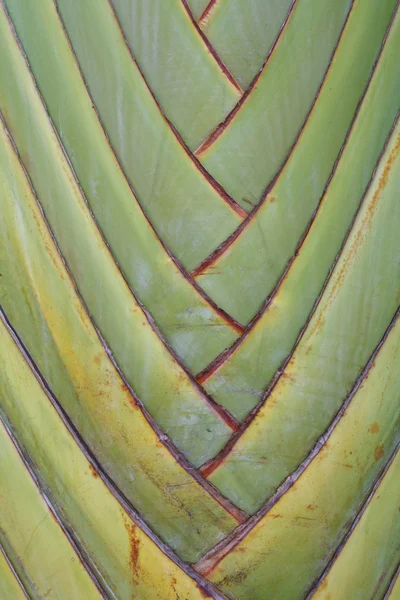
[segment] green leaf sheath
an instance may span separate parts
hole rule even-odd
[[[59,256],[10,142],[2,126],[0,130],[0,194],[2,215],[0,243],[1,277],[1,303],[63,408],[104,469],[156,533],[180,554],[191,561],[233,529],[237,522],[196,481],[179,463],[161,442],[147,421],[113,365],[107,352],[96,333]],[[188,435],[192,448],[203,441],[193,435],[193,413],[189,408],[187,413],[181,409],[180,429]],[[164,382],[172,398],[179,395],[178,383],[171,388]],[[157,380],[154,375],[149,381],[149,388],[155,385]]]
[[[83,81],[52,1],[44,0],[40,3],[30,0],[6,0],[10,16],[28,59],[50,115],[70,160],[89,205],[118,264],[138,299],[148,310],[168,342],[189,368],[196,372],[200,370],[236,339],[237,334],[233,326],[207,302],[184,275],[163,247],[143,213],[109,145]]]
[[[315,579],[321,575],[338,546],[349,531],[359,510],[363,507],[399,442],[399,413],[398,409],[400,376],[400,321],[398,316],[394,324],[360,385],[356,388],[344,413],[328,435],[321,437],[320,446],[310,463],[306,462],[300,475],[283,495],[266,507],[267,512],[258,519],[254,527],[249,527],[243,540],[233,543],[220,554],[227,555],[218,562],[221,556],[214,557],[207,576],[231,598],[269,600],[296,600],[304,597]],[[398,456],[388,471],[389,479],[398,478]],[[363,562],[357,563],[356,556],[351,556],[353,569],[362,569]],[[366,574],[364,569],[365,584],[369,585],[375,574],[371,571]],[[281,454],[288,452],[289,448],[283,432]],[[382,559],[386,551],[390,557],[391,549],[390,545],[384,550],[379,546]],[[398,502],[398,485],[390,501]],[[391,526],[398,528],[399,512]],[[342,598],[336,589],[333,598]],[[365,542],[364,537],[361,542],[360,552]],[[394,542],[398,544],[398,535]]]
[[[227,115],[234,107],[242,94],[229,80],[223,72],[193,24],[181,0],[170,0],[164,3],[157,0],[112,0],[119,21],[133,54],[148,84],[165,114],[174,124],[184,140],[193,151],[205,138]]]
[[[1,45],[2,57],[0,69],[0,81],[8,83],[0,89],[0,107],[48,221],[89,311],[114,355],[116,361],[140,399],[160,426],[193,463],[197,464],[214,450],[221,447],[228,438],[231,430],[210,405],[200,390],[173,357],[131,293],[97,228],[42,104],[22,55],[14,39],[4,11],[0,10]],[[23,248],[27,236],[8,228],[5,235],[14,237],[14,243]],[[22,254],[16,254],[6,260],[13,262]],[[12,178],[4,166],[4,177]],[[32,352],[40,349],[36,345],[31,347]],[[28,259],[22,255],[23,262]]]
[[[353,219],[400,106],[400,66],[397,57],[400,40],[400,13],[394,22],[354,124],[351,130],[336,170],[321,200],[320,206],[309,231],[292,264],[272,297],[272,301],[260,318],[227,360],[205,382],[206,389],[238,418],[242,419],[261,399],[268,384],[276,371],[289,354],[319,295]]]
[[[357,600],[363,600],[367,598],[382,598],[400,558],[400,517],[399,510],[400,494],[399,490],[400,470],[400,453],[398,453],[383,479],[374,491],[372,498],[331,568],[320,584],[313,596],[314,600],[321,600],[331,593],[339,600],[346,600],[350,598]]]
[[[177,594],[196,600],[201,596],[194,583],[156,544],[148,535],[142,522],[137,523],[127,512],[103,481],[97,468],[87,457],[78,444],[76,434],[65,426],[56,407],[29,366],[4,325],[0,320],[1,357],[1,370],[0,413],[9,423],[19,446],[25,454],[42,492],[46,495],[63,524],[74,540],[86,565],[90,566],[107,598],[130,600],[133,594],[149,600],[175,600]],[[21,553],[24,562],[31,554],[41,561],[52,563],[53,546],[40,552],[33,521],[30,513],[30,497],[37,495],[37,489],[29,497],[21,492],[18,506],[25,507],[26,516],[10,516],[11,526],[27,525],[27,535],[31,535],[30,552]],[[68,599],[92,598],[98,595],[84,595],[84,588],[73,594],[63,579]],[[70,559],[60,565],[60,561],[63,557],[61,550],[54,553],[54,562],[60,571],[68,570]],[[24,469],[5,462],[4,468],[24,473]],[[32,574],[34,579],[41,570],[39,562]],[[46,517],[46,524],[54,528],[54,522]],[[13,477],[9,475],[8,485],[14,484]],[[176,590],[172,589],[175,581]]]
[[[259,210],[255,213],[253,218],[226,251],[198,277],[198,282],[219,305],[243,324],[247,324],[261,308],[265,299],[273,290],[306,230],[329,178],[365,87],[383,40],[395,6],[395,0],[373,0],[367,2],[356,0],[318,98],[305,127],[289,159]],[[355,60],[347,60],[350,54]]]
[[[18,579],[18,577],[12,567],[6,559],[4,554],[0,551],[0,589],[1,597],[8,600],[26,600],[27,597],[24,592],[21,583]]]
[[[210,146],[205,145],[198,155],[203,165],[239,204],[248,212],[258,203],[263,192],[287,155],[305,119],[320,85],[352,4],[351,0],[328,0],[322,4],[319,0],[298,0],[279,41],[264,68],[255,86],[222,132]]]
[[[242,88],[246,89],[262,67],[284,23],[293,0],[248,0],[244,2],[240,0],[220,0],[215,2],[212,8],[205,18],[200,23],[201,28],[216,51]]]
[[[397,199],[400,180],[400,120],[392,135],[342,253],[318,306],[293,355],[255,418],[222,462],[210,476],[212,482],[228,497],[248,512],[254,512],[271,496],[287,475],[296,469],[334,417],[388,326],[400,302],[400,259],[398,230],[400,222],[400,204]]]
[[[109,138],[145,212],[159,235],[170,250],[189,270],[193,268],[222,242],[244,219],[232,208],[199,168],[180,143],[152,97],[130,53],[107,0],[89,0],[82,2],[75,0],[57,0],[57,5],[94,102]]]

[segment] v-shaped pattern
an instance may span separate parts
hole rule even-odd
[[[380,486],[390,486],[398,463],[394,396],[398,378],[387,366],[398,355],[400,278],[398,250],[393,243],[400,220],[396,191],[399,184],[399,123],[400,71],[395,50],[400,44],[400,15],[395,1],[297,0],[282,2],[197,1],[47,0],[41,3],[5,0],[0,9],[0,162],[5,230],[1,330],[3,352],[22,371],[50,434],[54,428],[77,458],[82,452],[91,470],[100,475],[102,503],[124,507],[118,535],[139,535],[142,544],[186,577],[180,591],[195,599],[199,587],[212,598],[254,598],[259,585],[312,594],[330,569],[330,549],[336,548],[341,531],[347,527],[350,542],[358,530],[346,521],[358,505],[363,523]],[[318,510],[319,524],[327,518],[322,499],[334,483],[329,478],[320,485],[321,507],[314,506],[311,493],[332,457],[328,446],[341,447],[351,434],[358,467],[366,473],[360,490],[356,476],[342,477],[342,489],[353,490],[352,500],[331,525],[323,547],[319,528],[312,531],[315,559],[304,565],[299,576],[276,576],[277,565],[290,560],[290,540],[285,541],[287,523]],[[49,503],[78,531],[82,525],[73,509],[65,506],[51,475],[50,457],[39,456],[33,437],[20,431],[15,404],[24,387],[14,383],[5,359],[0,441],[12,456],[7,435],[24,458],[23,462],[39,488],[50,486]],[[84,539],[84,560],[99,593],[122,574],[93,545],[93,539]],[[356,447],[377,423],[375,461]],[[269,559],[269,548],[279,536],[283,549]],[[381,406],[373,406],[374,394],[390,388]],[[72,493],[79,499],[84,491],[77,484]],[[353,412],[363,421],[354,430]],[[243,552],[250,566],[242,572]],[[108,546],[122,543],[110,535]],[[370,413],[356,407],[368,404]]]

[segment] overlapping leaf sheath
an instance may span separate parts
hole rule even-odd
[[[399,600],[400,528],[399,446],[400,442],[400,203],[400,0],[167,0],[0,0],[0,600],[88,600],[102,598],[110,600],[323,600]]]

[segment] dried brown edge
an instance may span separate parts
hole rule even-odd
[[[217,140],[234,118],[250,95],[264,71],[281,38],[283,33],[290,18],[294,11],[295,6],[299,0],[292,0],[288,13],[273,44],[270,49],[264,62],[260,70],[255,76],[247,89],[245,90],[243,95],[233,109],[227,116],[224,121],[219,124],[207,137],[194,152],[195,156],[200,156]]]
[[[0,306],[0,317],[21,354],[53,407],[71,436],[81,451],[91,467],[98,475],[135,524],[155,543],[158,548],[215,600],[225,600],[226,598],[221,592],[214,590],[213,585],[196,572],[190,565],[179,558],[150,528],[140,514],[136,510],[131,503],[119,489],[97,459],[78,432],[67,414],[59,403],[48,384],[41,374],[33,359]],[[34,471],[38,470],[33,461],[29,457],[29,463]],[[74,531],[66,526],[69,533],[73,535]],[[52,492],[47,488],[46,497]],[[161,443],[165,441],[160,438]]]
[[[389,599],[394,588],[400,575],[400,563],[398,563],[397,567],[394,573],[387,589],[384,597],[383,600],[389,600]]]
[[[201,475],[200,471],[195,468],[162,430],[147,410],[143,403],[138,397],[115,360],[111,351],[93,319],[89,310],[77,287],[67,264],[46,218],[31,181],[19,154],[12,137],[5,124],[0,111],[0,117],[27,179],[41,215],[44,224],[47,229],[75,292],[81,303],[97,335],[105,352],[128,390],[134,401],[135,405],[139,407],[143,415],[161,443],[166,447],[174,458],[188,474],[192,476],[207,493],[211,496],[230,514],[239,522],[243,522],[249,515],[237,507],[228,499],[224,497],[218,489]],[[7,319],[7,326],[13,330],[14,336],[18,337],[20,346],[23,345],[16,332]],[[202,388],[196,384],[201,392]],[[34,364],[32,357],[31,360],[32,364]],[[210,398],[214,404],[217,404]],[[25,354],[29,354],[27,350]]]
[[[14,577],[18,584],[21,589],[22,592],[28,600],[30,600],[29,596],[22,582],[6,552],[3,546],[0,541],[0,552],[3,556]]]
[[[208,52],[213,58],[222,72],[229,81],[236,89],[242,95],[244,91],[236,80],[231,72],[228,68],[224,63],[221,58],[218,54],[213,46],[203,32],[194,18],[189,6],[188,7],[187,0],[181,0],[181,1],[196,32],[201,39],[206,48]]]
[[[236,213],[243,218],[247,216],[246,212],[224,189],[203,166],[184,141],[180,134],[172,123],[165,114],[158,100],[149,85],[133,53],[133,51],[126,38],[122,27],[117,16],[112,0],[106,0],[110,7],[121,36],[125,43],[129,51],[132,60],[139,72],[143,81],[144,82],[160,113],[164,120],[168,125],[184,152],[196,168],[207,182],[230,207]],[[57,0],[53,0],[55,3],[57,8]]]
[[[269,182],[261,196],[259,203],[248,213],[246,213],[246,217],[233,233],[225,240],[207,257],[194,269],[189,274],[194,278],[204,273],[204,271],[214,264],[234,243],[255,217],[266,201],[269,194],[273,189],[288,162],[300,139],[317,102],[329,72],[352,10],[355,0],[352,0],[352,4],[347,15],[336,44],[333,50],[324,73],[319,87],[304,121],[299,130],[283,162],[270,182]]]
[[[335,562],[349,539],[353,533],[355,529],[374,497],[384,478],[395,459],[400,449],[400,443],[398,443],[388,461],[380,471],[378,477],[375,481],[369,494],[365,500],[361,505],[349,529],[342,539],[340,543],[329,559],[327,564],[321,575],[312,582],[306,593],[305,600],[310,600],[316,592],[333,567]],[[388,569],[381,574],[386,575]],[[376,597],[374,593],[371,597],[372,598]]]
[[[200,397],[213,411],[232,431],[236,431],[239,426],[238,422],[225,408],[220,405],[203,389],[160,331],[154,320],[142,302],[136,297],[119,265],[115,260],[108,243],[93,213],[60,138],[47,109],[46,105],[37,84],[27,58],[17,35],[13,24],[7,12],[5,12],[14,36],[28,69],[34,85],[43,107],[50,125],[57,140],[63,155],[69,166],[73,178],[86,205],[88,211],[102,239],[119,274],[123,280],[135,301],[142,311],[146,319],[150,326],[169,353],[188,378],[194,389],[196,389]],[[71,279],[74,283],[74,287],[92,322],[96,328],[93,319],[87,306],[79,292],[72,274],[67,266],[67,263],[61,251],[43,210],[21,156],[10,132],[3,116],[0,111],[0,119],[3,123],[15,152],[24,171],[32,192],[38,204],[43,219],[56,247],[65,267],[67,270]],[[2,0],[0,0],[1,5],[5,8]]]
[[[79,539],[75,534],[74,530],[69,526],[61,516],[61,511],[56,509],[48,489],[41,483],[37,474],[38,470],[34,462],[24,448],[19,443],[7,416],[0,405],[0,422],[4,427],[10,439],[25,467],[32,479],[39,493],[49,509],[51,515],[73,548],[80,562],[87,572],[96,587],[102,598],[115,598],[111,590],[99,574],[98,570],[84,549],[79,543]],[[26,592],[18,577],[18,581],[26,594]],[[1,312],[0,317],[3,320]],[[6,561],[11,565],[10,561]]]
[[[385,332],[372,353],[363,370],[356,380],[351,390],[347,395],[339,410],[331,423],[325,431],[319,438],[308,455],[292,473],[286,477],[271,498],[255,513],[244,523],[240,525],[223,540],[205,554],[195,565],[195,570],[207,577],[225,556],[233,550],[252,530],[261,520],[276,504],[285,493],[294,485],[310,464],[319,454],[326,445],[361,385],[375,365],[375,361],[378,353],[395,325],[400,317],[400,308],[398,308]]]
[[[344,250],[347,241],[353,229],[357,217],[364,203],[367,194],[375,178],[376,172],[380,164],[383,155],[387,147],[392,134],[400,118],[400,111],[397,115],[383,147],[378,157],[374,170],[347,231],[340,248],[330,269],[319,294],[316,299],[312,309],[305,323],[301,329],[293,348],[277,370],[267,387],[260,402],[253,408],[242,422],[238,430],[233,434],[224,447],[217,456],[203,464],[200,468],[202,474],[207,477],[220,465],[230,452],[260,411],[263,406],[266,402],[283,374],[286,367],[293,356],[302,338],[307,330],[313,316],[319,304],[336,266]]]
[[[220,367],[225,363],[247,337],[251,332],[254,326],[262,317],[269,307],[271,303],[278,293],[289,272],[291,267],[298,256],[303,246],[323,204],[333,178],[340,163],[341,159],[353,130],[354,125],[358,117],[367,93],[378,65],[400,3],[400,1],[398,1],[390,20],[379,50],[369,75],[369,77],[362,94],[359,100],[352,119],[337,157],[319,200],[317,205],[305,230],[301,236],[294,252],[288,261],[280,277],[258,311],[244,329],[243,334],[228,348],[221,353],[204,369],[196,376],[197,381],[202,384]],[[273,187],[278,179],[283,167],[267,189],[263,196],[262,202],[256,207],[255,212],[259,209],[261,205],[271,197],[268,194],[273,191]],[[393,125],[387,138],[384,146],[378,157],[378,163],[381,158],[395,125]],[[377,164],[368,185],[370,185],[374,176],[377,166]],[[349,227],[354,225],[352,220]],[[245,221],[241,224],[246,226]],[[294,144],[297,144],[298,138]]]
[[[245,328],[225,311],[217,305],[213,299],[203,290],[182,264],[177,257],[175,257],[163,241],[150,220],[131,181],[126,174],[110,140],[93,98],[73,47],[68,33],[63,22],[57,5],[55,0],[54,4],[57,16],[78,70],[84,86],[104,135],[106,142],[110,149],[116,161],[121,172],[129,187],[134,199],[147,222],[153,232],[156,239],[182,275],[196,291],[221,319],[238,334],[244,333]],[[172,123],[170,128],[174,129]]]

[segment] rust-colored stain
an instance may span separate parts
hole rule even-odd
[[[196,582],[196,586],[201,596],[201,597],[206,598],[210,598],[209,594],[198,584]]]
[[[93,359],[96,364],[99,365],[101,360],[102,355],[99,353],[100,354],[96,354]]]
[[[121,508],[121,512],[125,528],[128,534],[129,540],[130,549],[129,556],[129,566],[133,574],[133,583],[138,584],[140,579],[138,578],[140,570],[139,562],[140,552],[140,537],[137,526],[133,523]]]
[[[308,510],[312,511],[316,509],[317,507],[317,506],[313,504],[309,504],[306,506],[307,510]]]
[[[379,424],[375,422],[370,427],[368,431],[373,434],[374,434],[378,433],[380,429]]]
[[[375,449],[374,456],[376,461],[380,460],[382,458],[384,454],[384,445],[378,445]]]
[[[90,472],[94,478],[98,478],[99,477],[99,473],[96,470],[92,464],[89,464],[89,468]]]
[[[283,515],[279,513],[274,513],[276,514],[270,514],[269,517],[273,519],[283,518]]]

